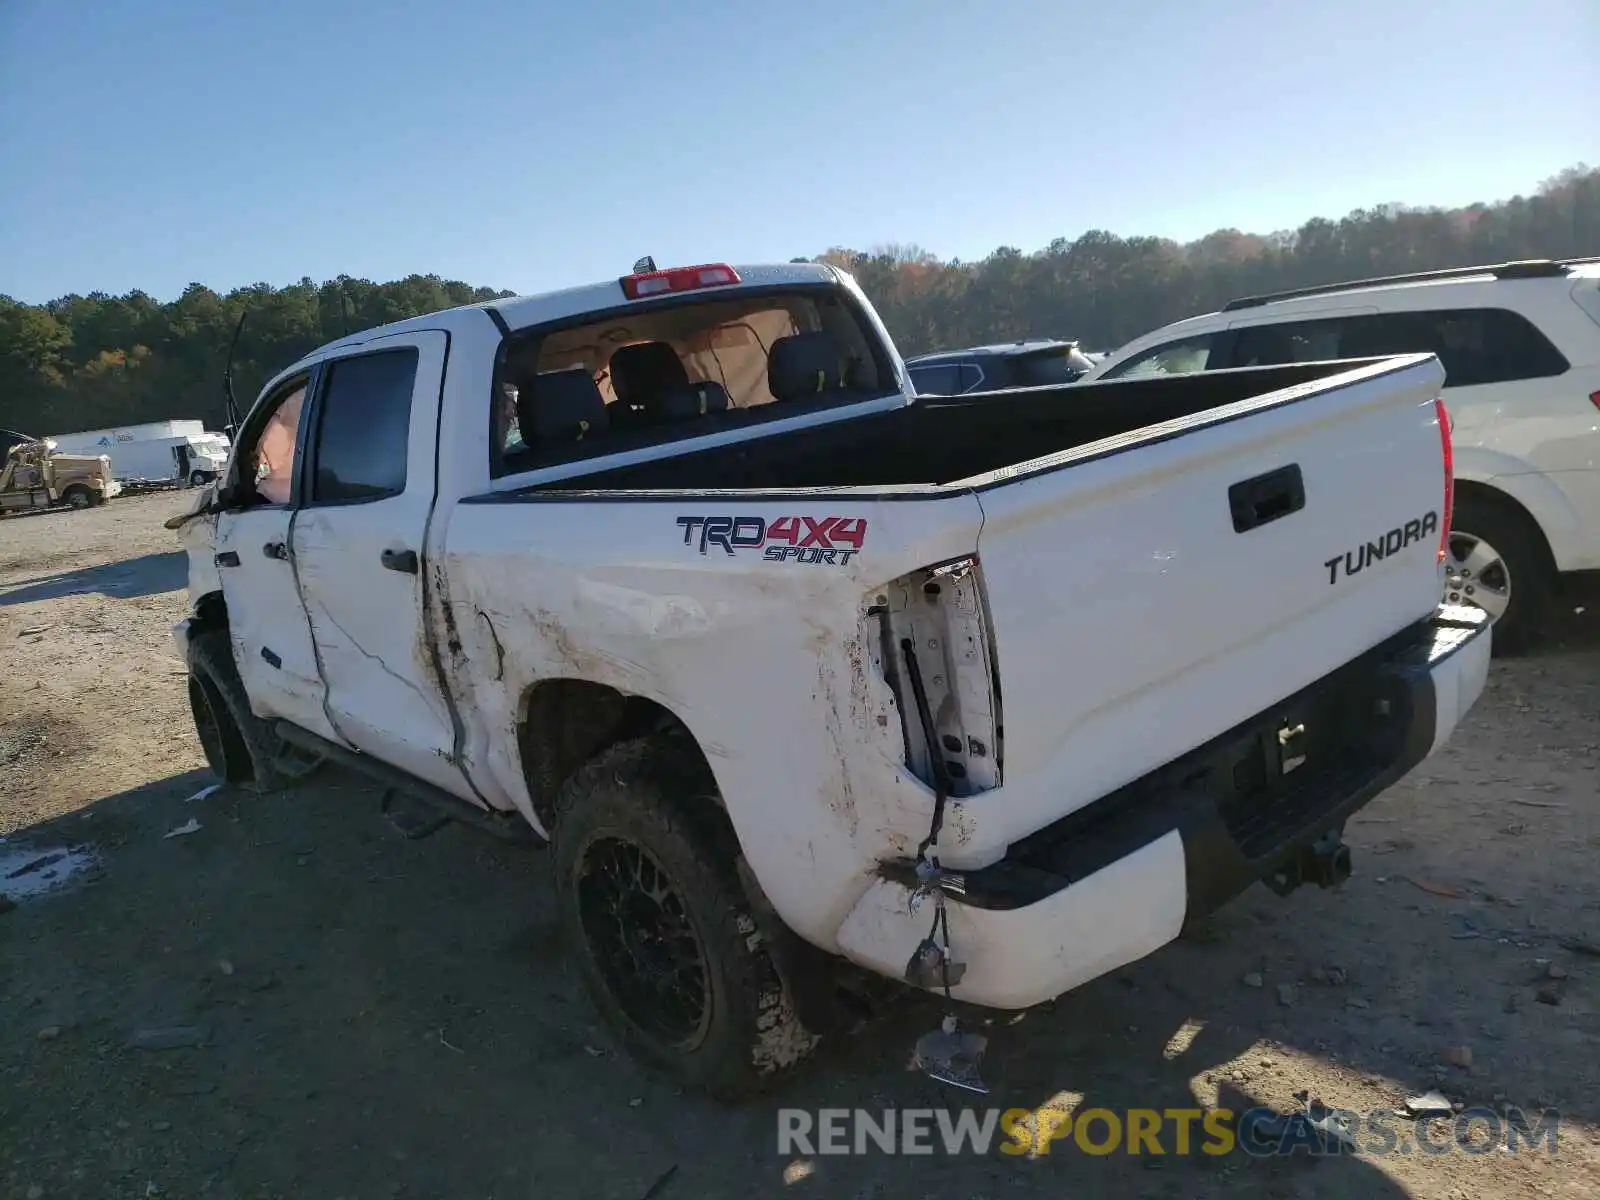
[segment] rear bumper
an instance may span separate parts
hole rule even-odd
[[[1486,617],[1475,609],[1440,609],[1434,616],[1186,756],[1011,846],[1002,860],[965,876],[966,895],[948,903],[953,958],[968,967],[952,994],[963,1001],[1011,1010],[1042,1002],[1154,951],[1252,884],[1290,869],[1312,845],[1441,746],[1483,691],[1489,665],[1490,636]],[[932,906],[910,915],[908,864],[894,864],[873,883],[837,932],[838,950],[854,962],[897,977],[930,927]]]

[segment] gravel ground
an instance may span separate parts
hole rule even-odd
[[[1495,666],[1489,692],[1449,748],[1366,809],[1349,829],[1358,874],[1338,893],[1304,890],[1283,901],[1257,889],[1222,912],[1205,933],[1015,1021],[996,1019],[984,1068],[994,1107],[1162,1108],[1263,1103],[1292,1111],[1300,1091],[1347,1110],[1388,1110],[1429,1087],[1464,1105],[1554,1107],[1563,1115],[1557,1151],[1420,1154],[1411,1121],[1394,1121],[1398,1150],[1318,1160],[1088,1155],[1067,1139],[1046,1156],[813,1156],[778,1153],[776,1107],[955,1108],[965,1098],[906,1070],[911,1043],[939,1014],[920,1001],[835,1047],[778,1097],[732,1111],[680,1094],[640,1073],[603,1032],[558,946],[543,857],[453,826],[424,841],[404,841],[379,813],[375,790],[330,768],[296,789],[256,802],[228,789],[190,800],[207,783],[167,630],[183,609],[184,562],[160,522],[185,502],[172,495],[121,499],[100,510],[0,520],[0,888],[0,1063],[0,1197],[651,1197],[1241,1197],[1592,1197],[1600,1193],[1600,818],[1600,638],[1592,612],[1574,618],[1541,655]],[[165,838],[193,818],[198,832]]]

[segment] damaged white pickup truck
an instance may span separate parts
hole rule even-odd
[[[644,271],[589,287],[447,311],[356,334],[319,349],[269,382],[242,426],[230,472],[179,525],[190,556],[192,615],[174,630],[207,760],[224,779],[270,790],[305,753],[355,766],[394,787],[551,843],[562,919],[599,1008],[638,1056],[715,1095],[744,1094],[798,1061],[851,1014],[863,980],[903,979],[975,1005],[1019,1010],[1153,952],[1257,879],[1281,891],[1346,877],[1345,819],[1443,743],[1484,686],[1491,636],[1477,610],[1437,608],[1452,495],[1450,427],[1431,354],[951,397],[916,397],[881,322],[850,277],[821,264]],[[960,1031],[923,1055],[949,1078],[962,1073]]]

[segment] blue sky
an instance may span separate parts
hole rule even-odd
[[[616,275],[646,252],[666,263],[779,260],[841,246],[915,242],[944,257],[978,258],[1003,243],[1030,250],[1090,228],[1191,238],[1225,225],[1263,232],[1385,201],[1450,204],[1509,196],[1578,161],[1600,162],[1600,0],[1129,0],[1091,5],[1077,0],[812,0],[805,4],[583,0],[577,3],[297,0],[237,5],[224,0],[0,1],[0,291],[31,302],[70,292],[143,290],[168,300],[194,279],[219,289],[348,274],[386,280],[417,271],[529,292]]]

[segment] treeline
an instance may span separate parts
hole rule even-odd
[[[1096,229],[1029,254],[1004,246],[978,262],[942,261],[915,247],[891,246],[868,252],[836,249],[818,257],[855,273],[905,353],[1034,336],[1077,337],[1090,349],[1108,349],[1171,320],[1214,309],[1236,296],[1384,274],[1521,258],[1600,256],[1600,170],[1579,165],[1551,179],[1530,196],[1448,210],[1384,206],[1265,235],[1223,229],[1189,244],[1156,237],[1122,237]],[[241,310],[251,309],[235,360],[236,391],[246,405],[269,375],[308,350],[351,331],[454,305],[510,295],[431,275],[382,284],[342,277],[319,285],[308,279],[278,290],[263,284],[221,295],[197,283],[166,305],[144,294],[69,296],[34,307],[0,296],[0,426],[41,434],[172,417],[202,417],[214,426],[222,424],[221,376],[228,342]]]

